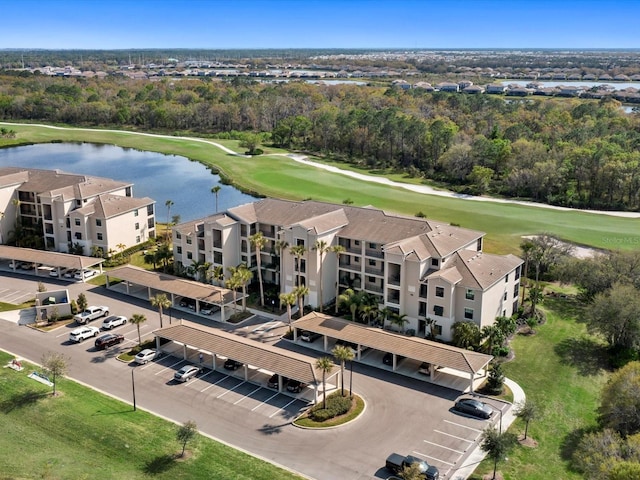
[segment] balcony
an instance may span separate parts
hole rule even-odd
[[[379,276],[384,276],[384,270],[381,268],[372,267],[366,266],[365,269],[365,273],[367,274]]]
[[[382,251],[380,250],[365,249],[365,256],[369,257],[378,258],[384,258],[384,255]]]
[[[379,293],[383,293],[383,287],[378,285],[377,284],[365,283],[364,290],[371,292]]]
[[[344,247],[346,252],[349,253],[361,255],[362,253],[362,246],[360,245],[352,245],[352,243],[348,240],[346,240],[340,239],[338,243],[343,247]]]
[[[389,275],[387,279],[387,283],[390,285],[400,286],[400,275]]]

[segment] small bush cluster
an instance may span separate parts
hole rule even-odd
[[[339,392],[337,392],[327,397],[326,408],[323,408],[323,403],[320,403],[311,408],[309,412],[309,416],[313,421],[322,422],[347,413],[350,409],[352,404],[352,400],[349,396],[343,397]]]

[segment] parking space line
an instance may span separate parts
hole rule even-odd
[[[253,411],[254,411],[261,406],[266,403],[280,394],[280,392],[279,392],[277,393],[276,393],[267,399],[260,403],[255,407],[252,409],[250,410]]]
[[[234,387],[230,389],[227,390],[215,398],[220,398],[227,394],[228,393],[232,392],[239,387],[245,383],[247,382],[245,380]]]
[[[217,384],[230,377],[226,375],[216,382],[211,384],[200,391],[201,393],[204,392],[210,388],[217,385]]]
[[[451,466],[455,466],[455,463],[451,463],[443,460],[436,457],[430,456],[423,453],[417,451],[413,451],[412,453],[419,456],[445,464]]]
[[[444,422],[457,426],[468,429],[474,431],[478,433],[482,433],[482,430],[481,430],[471,427],[461,424],[455,422],[447,421],[449,420],[444,420]]]
[[[253,391],[240,398],[240,399],[235,402],[234,401],[234,405],[238,404],[241,401],[249,397],[254,393],[262,389],[263,387],[260,386]]]
[[[158,372],[153,375],[158,375],[165,372],[167,370],[172,369],[179,364],[184,362],[184,360],[179,360],[179,361],[169,366],[164,368]]]
[[[268,417],[271,418],[281,411],[283,410],[290,405],[298,400],[297,397],[290,402],[285,405]]]
[[[423,440],[424,443],[430,444],[446,450],[452,451],[461,455],[465,453],[464,451],[461,451],[450,448],[427,440]]]
[[[474,440],[469,440],[465,438],[456,436],[442,431],[436,430],[433,431],[437,433],[438,433],[454,438],[458,440],[463,441],[470,443],[474,443],[476,441]]]

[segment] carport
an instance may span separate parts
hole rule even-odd
[[[151,272],[135,266],[125,265],[106,272],[106,287],[112,289],[121,283],[112,280],[122,280],[125,286],[125,294],[132,295],[132,286],[141,286],[146,288],[146,299],[152,298],[154,290],[169,294],[171,303],[175,306],[176,296],[193,299],[195,303],[195,312],[199,313],[201,301],[219,306],[221,311],[221,321],[225,322],[225,306],[233,306],[233,291],[228,289],[198,282],[162,273]],[[242,295],[237,295],[237,300],[241,299]]]
[[[104,259],[95,257],[82,256],[70,254],[10,246],[0,245],[0,258],[4,258],[9,260],[32,263],[36,263],[35,275],[40,277],[37,266],[50,266],[57,269],[59,279],[61,276],[61,269],[75,269],[80,270],[98,265],[101,272]],[[15,266],[12,271],[16,271]]]
[[[322,384],[322,371],[315,367],[316,359],[238,336],[228,332],[196,325],[175,325],[155,331],[157,349],[167,352],[166,344],[161,341],[168,340],[182,346],[182,357],[188,361],[190,349],[195,353],[204,352],[212,355],[213,360],[211,365],[204,365],[216,370],[216,357],[228,358],[243,363],[244,377],[248,382],[248,365],[272,372],[289,379],[296,380],[313,387],[314,393],[314,402],[318,402],[318,391]],[[331,371],[326,373],[325,380],[328,381],[334,377],[340,375],[340,368],[334,364]],[[278,390],[282,390],[281,383]]]
[[[335,317],[316,312],[311,312],[293,323],[295,341],[301,329],[323,335],[323,348],[326,352],[328,348],[328,337],[346,341],[357,345],[357,359],[361,360],[362,346],[393,354],[393,371],[397,366],[396,357],[400,356],[429,364],[429,381],[433,383],[448,384],[442,376],[451,375],[446,369],[461,373],[469,378],[470,386],[470,392],[474,392],[474,380],[487,376],[487,367],[493,357],[485,354],[479,353],[416,337],[412,337],[386,331],[379,328],[370,327]]]

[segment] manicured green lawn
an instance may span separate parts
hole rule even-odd
[[[585,324],[580,323],[580,308],[572,298],[567,299],[545,299],[548,317],[547,323],[537,327],[535,336],[518,335],[513,343],[516,359],[504,365],[505,375],[520,384],[529,399],[533,400],[541,410],[540,418],[530,422],[528,435],[539,443],[537,448],[517,446],[505,462],[498,465],[506,480],[537,480],[545,478],[569,480],[584,478],[579,474],[568,469],[568,453],[571,449],[573,435],[596,424],[596,413],[600,391],[608,377],[605,359],[604,345],[586,332]],[[493,464],[485,460],[472,476],[472,480],[480,480],[484,473],[492,472]],[[518,419],[510,431],[520,434],[524,432],[524,424]]]
[[[349,198],[358,206],[371,205],[375,207],[408,215],[424,212],[428,218],[486,232],[485,251],[499,253],[518,253],[522,235],[548,233],[578,244],[607,249],[637,249],[640,245],[640,231],[638,220],[572,211],[568,212],[509,204],[470,201],[414,193],[396,188],[359,181],[339,174],[300,164],[284,156],[265,156],[246,158],[230,155],[214,146],[195,139],[167,138],[140,135],[124,132],[104,132],[92,130],[54,129],[27,125],[10,127],[18,133],[18,140],[0,140],[0,146],[20,141],[24,142],[79,141],[112,144],[188,157],[220,171],[237,185],[246,190],[257,192],[263,195],[296,200],[311,198],[315,200],[340,203]],[[238,142],[229,140],[212,140],[239,152]],[[409,183],[418,183],[417,179],[404,179]],[[401,175],[390,174],[396,181]]]
[[[50,396],[51,389],[27,377],[34,368],[26,365],[21,373],[7,368],[0,369],[0,465],[0,478],[89,479],[240,479],[295,479],[300,477],[204,437],[199,437],[196,443],[187,445],[194,455],[186,461],[175,461],[172,456],[182,450],[175,438],[176,426],[140,410],[134,412],[131,406],[97,393],[68,380],[58,380],[59,397]],[[12,359],[9,355],[0,351],[0,363],[3,367]]]

